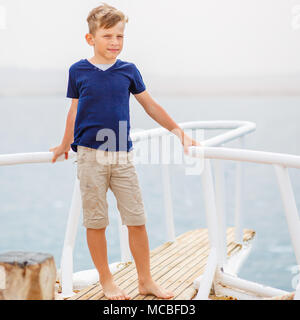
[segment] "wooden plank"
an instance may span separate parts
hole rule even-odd
[[[198,268],[202,260],[205,259],[209,252],[209,248],[205,247],[203,250],[199,250],[199,252],[194,252],[191,256],[185,258],[182,264],[179,264],[171,270],[166,273],[159,279],[156,281],[163,287],[174,292],[174,286],[183,284],[186,281],[185,278],[193,268]],[[148,300],[152,300],[157,298],[151,294],[146,296],[138,294],[138,296],[133,298],[138,300],[141,299]]]
[[[85,295],[80,298],[81,299],[89,299],[93,296],[93,299],[106,299],[103,293],[100,285],[96,286],[98,287],[94,287],[94,290],[90,291]],[[131,277],[128,277],[131,281],[132,286],[136,287],[137,276],[135,267],[134,265],[127,268],[132,267],[131,269]],[[190,233],[190,239],[185,239],[185,246],[186,251],[190,251],[190,248],[188,248],[189,243],[195,243],[194,239],[195,235],[195,232],[194,234]],[[196,229],[197,234],[205,232],[204,233],[205,235],[208,240],[208,234],[207,229],[198,229],[198,233]],[[169,251],[178,251],[178,246],[176,249],[176,247],[172,249],[169,248],[168,252]],[[119,281],[116,281],[121,288],[123,289],[127,289],[128,292],[128,288],[125,287],[119,284],[122,284],[117,282]],[[233,234],[232,229],[229,229],[228,232],[229,233]],[[132,276],[134,276],[135,279],[132,279]],[[124,269],[120,271],[125,271]],[[133,275],[132,273],[133,271],[134,273]],[[151,263],[153,263],[152,260]],[[153,268],[154,267],[150,268],[153,269]],[[129,273],[128,270],[127,273]]]
[[[101,290],[101,286],[98,281],[96,284],[93,284],[83,289],[77,294],[67,299],[68,300],[76,300],[82,297],[87,293],[91,293],[91,290]],[[173,248],[174,247],[175,247],[176,240],[173,244],[173,242],[167,242],[156,248],[150,251],[150,258],[153,257],[168,248],[168,250]],[[198,232],[199,230],[200,229],[196,229],[194,230],[190,230],[184,233],[179,235],[176,239],[177,241],[181,241],[190,236]],[[116,279],[128,273],[132,268],[130,270],[130,263],[127,267],[114,273],[114,279]],[[125,272],[120,272],[123,270]]]
[[[185,276],[190,273],[190,278],[183,280],[180,285],[175,288],[177,282],[176,279],[171,279],[176,281],[172,282],[173,286],[167,286],[166,289],[172,290],[175,294],[176,295],[172,298],[175,299],[182,299],[182,294],[186,291],[188,291],[192,299],[193,294],[191,293],[196,293],[196,289],[190,287],[194,286],[193,285],[193,281],[200,275],[204,272],[208,255],[202,259],[201,260],[201,264],[197,266],[190,269],[189,268],[189,273],[184,273],[184,277]],[[240,245],[234,242],[234,228],[230,228],[232,229],[227,233],[228,253],[232,252],[237,249],[239,250],[240,249]],[[255,233],[251,230],[245,230],[244,239],[246,241],[250,240],[254,235]],[[152,299],[151,300],[155,299],[159,299],[151,295]],[[191,274],[191,271],[195,271],[195,272]],[[147,300],[150,298],[146,298]]]
[[[198,237],[201,236],[201,232],[197,229],[196,230],[190,231],[183,237],[183,234],[178,237],[175,242],[171,243],[166,247],[164,243],[161,247],[165,248],[163,251],[159,250],[156,250],[156,253],[160,252],[160,255],[156,254],[152,255],[152,258],[150,261],[152,268],[156,261],[161,258],[168,254],[176,252],[179,248],[188,246],[189,242]],[[133,278],[137,279],[137,274],[135,264],[133,261],[132,263],[123,269],[118,271],[114,275],[114,281],[120,286],[124,280]],[[98,283],[90,286],[83,293],[82,291],[70,298],[70,300],[85,300],[90,299],[93,295],[97,294],[98,295],[100,290],[102,293],[102,288],[99,282]],[[98,298],[104,296],[103,292]]]
[[[101,296],[101,294],[99,291],[97,295],[96,293],[96,296],[93,298],[98,298],[99,299],[100,298],[99,293]],[[97,288],[98,291],[102,290],[101,289],[100,285],[99,288]],[[103,298],[102,296],[102,300],[104,297],[105,300],[105,297],[103,296],[103,292],[102,294]],[[87,295],[86,297],[82,297],[84,298],[88,298]],[[230,233],[232,230],[229,230]],[[90,297],[90,294],[89,295]]]
[[[188,270],[183,270],[176,273],[176,278],[169,279],[170,285],[166,285],[165,282],[161,283],[166,289],[172,290],[175,294],[174,299],[176,299],[176,295],[177,291],[182,290],[179,294],[190,286],[196,278],[204,272],[204,270],[209,252],[209,248],[207,247],[206,255],[200,256],[200,260],[195,257],[193,261],[194,265],[188,264]],[[234,238],[234,233],[232,228],[227,236],[227,240],[229,244],[228,250],[230,251],[238,245],[233,242]],[[158,299],[156,297],[148,295],[144,300],[149,300]],[[189,279],[183,279],[192,272],[193,272]],[[177,283],[181,283],[180,287],[176,287]],[[134,299],[138,299],[136,296]],[[196,261],[198,264],[197,266]]]
[[[175,300],[190,300],[196,295],[197,291],[198,290],[194,288],[193,283],[192,281],[189,286],[182,290],[178,295],[173,298]],[[244,235],[243,240],[245,243],[250,240],[254,238],[255,233],[253,230],[245,229],[244,231]],[[240,249],[241,248],[239,244],[238,244],[233,241],[232,240],[230,244],[228,247],[228,253],[231,254],[236,251],[239,251]]]
[[[161,265],[163,264],[169,266],[176,257],[180,257],[184,256],[184,253],[190,250],[191,246],[192,245],[196,247],[198,246],[200,241],[207,239],[207,233],[204,231],[192,234],[176,247],[163,254],[155,259],[150,259],[151,273],[154,279],[156,278],[156,274],[162,270]],[[137,290],[137,283],[138,279],[136,269],[134,265],[133,268],[134,273],[129,278],[127,277],[126,281],[115,281],[122,289],[126,290],[128,294],[135,289]],[[100,299],[104,296],[103,292],[99,292],[91,299]]]
[[[173,252],[179,248],[177,247],[184,247],[188,246],[189,241],[200,236],[199,233],[193,232],[194,233],[189,233],[190,235],[190,239],[189,237],[186,241],[184,237],[181,237],[181,241],[177,241],[173,243],[165,249],[161,255],[154,255],[154,257],[150,260],[152,263],[163,257],[167,254],[169,254]],[[122,288],[123,288],[122,283],[123,282],[128,279],[132,281],[134,280],[132,279],[137,279],[137,275],[136,268],[134,262],[132,264],[114,274],[114,279],[117,284]],[[83,300],[90,299],[93,295],[97,294],[98,299],[99,298],[104,295],[100,284],[98,282],[97,285],[92,288],[85,293],[87,294],[82,295],[76,299],[85,299]],[[99,291],[102,291],[102,295],[100,292],[100,296],[99,297]],[[152,266],[151,270],[154,267]]]
[[[168,289],[171,289],[174,293],[175,294],[174,298],[179,295],[188,287],[192,284],[194,280],[202,274],[204,273],[205,268],[208,256],[208,255],[202,259],[200,263],[189,270],[188,276],[189,276],[183,283],[178,286],[177,285],[175,282],[171,288],[168,287]],[[234,246],[233,242],[230,246]]]
[[[197,254],[192,254],[190,258],[185,260],[186,262],[185,267],[174,273],[172,269],[168,276],[167,281],[160,283],[165,288],[174,292],[174,299],[178,294],[189,286],[199,275],[203,273],[203,268],[205,267],[209,253],[208,239],[207,238],[206,247],[202,251],[195,253]],[[148,300],[159,299],[154,296],[147,295],[144,300]],[[227,239],[231,241],[234,236],[232,232]]]
[[[193,281],[200,275],[204,273],[205,269],[206,263],[205,264],[200,266],[199,271],[193,275],[191,279],[187,279],[186,283],[189,284],[180,292],[178,291],[182,288],[176,288],[175,293],[174,300],[181,300],[185,297],[186,300],[188,294],[191,297],[188,299],[192,299],[195,295],[197,292],[198,291],[194,288],[193,287]],[[229,246],[229,248],[228,248],[230,252],[237,250],[237,251],[240,250],[240,246],[239,245],[232,242]],[[184,293],[187,292],[187,294]],[[178,294],[176,293],[179,292]]]
[[[188,247],[183,249],[176,252],[176,254],[163,261],[164,262],[156,266],[156,272],[151,272],[152,276],[154,280],[161,284],[161,280],[164,279],[165,275],[170,273],[170,271],[177,272],[181,265],[186,263],[188,257],[193,255],[194,252],[200,251],[200,253],[205,250],[207,243],[207,236],[203,235],[201,242],[195,242]],[[138,292],[137,281],[132,289],[132,287],[127,287],[126,289],[129,295],[134,297],[140,294]],[[203,245],[203,247],[199,249],[199,245]],[[142,297],[142,295],[139,296]]]
[[[198,231],[205,235],[205,243],[198,241],[199,242],[195,242],[194,239],[190,239],[188,248],[187,246],[183,252],[176,252],[178,258],[183,262],[188,263],[187,257],[192,255],[196,249],[197,252],[200,244],[202,247],[199,253],[199,257],[203,255],[205,250],[207,251],[209,249],[208,242],[208,234],[207,229],[203,229]],[[121,286],[121,288],[125,290],[133,299],[144,299],[145,295],[139,295],[138,291],[137,282],[137,278],[132,280],[130,286]],[[173,273],[178,273],[178,268],[174,267],[179,264],[177,260],[169,262],[169,258],[165,263],[166,267],[162,268],[159,266],[161,268],[160,273],[166,273],[170,270],[173,270]],[[153,279],[162,285],[163,284],[159,279],[162,275],[151,272]],[[101,299],[105,295],[102,293],[97,293],[92,299]],[[228,234],[233,238],[234,234],[233,230],[229,230]],[[148,294],[146,299],[151,299],[155,297]],[[190,260],[194,260],[195,258],[191,256]],[[173,282],[173,279],[168,281]],[[159,261],[160,264],[163,261]],[[203,235],[201,240],[203,240]],[[205,248],[203,245],[205,244]],[[131,289],[134,288],[134,290]],[[192,243],[192,248],[191,246]],[[195,263],[196,259],[194,262]],[[169,275],[170,277],[170,272]]]
[[[176,294],[172,299],[191,299],[195,294],[197,290],[193,286],[193,281],[204,272],[209,252],[208,229],[196,229],[187,232],[178,236],[174,242],[167,242],[151,251],[150,258],[151,274],[154,280],[167,289],[172,291]],[[152,295],[140,295],[138,291],[138,280],[136,268],[134,261],[121,270],[117,271],[114,275],[115,282],[131,296],[135,300],[155,300],[159,298]],[[90,286],[82,290],[77,294],[71,297],[67,300],[85,300],[89,299],[94,300],[107,300],[103,293],[101,286],[99,283]],[[234,242],[234,227],[230,227],[226,229],[227,247],[227,252],[228,256],[241,249],[240,245]],[[252,230],[244,229],[244,233],[243,240],[246,242],[252,239],[256,233]]]

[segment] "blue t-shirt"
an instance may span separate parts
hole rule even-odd
[[[130,151],[133,149],[130,137],[130,122],[129,103],[130,93],[135,94],[143,92],[146,88],[141,75],[135,64],[117,59],[113,65],[104,71],[91,63],[86,59],[82,59],[69,67],[69,75],[67,93],[67,97],[79,99],[74,130],[74,140],[71,146],[72,150],[77,152],[77,145],[109,151]]]

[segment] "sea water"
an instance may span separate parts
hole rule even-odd
[[[0,167],[1,188],[0,193],[0,252],[16,250],[47,252],[53,255],[59,269],[66,226],[76,174],[76,163],[71,160],[64,162],[7,166]],[[292,291],[298,272],[296,260],[293,251],[274,169],[273,166],[244,163],[244,180],[242,213],[243,227],[254,229],[256,233],[253,249],[238,274],[243,278],[286,290]],[[212,97],[163,96],[154,98],[177,123],[200,120],[240,120],[253,121],[258,125],[256,131],[246,137],[246,148],[267,151],[300,154],[300,145],[299,141],[300,97]],[[61,142],[64,133],[66,117],[70,104],[69,99],[59,96],[44,96],[34,97],[0,97],[0,153],[3,154],[47,151]],[[200,175],[187,175],[184,164],[171,164],[170,175],[176,236],[189,230],[206,226],[205,216]],[[142,191],[147,217],[147,228],[151,250],[166,241],[163,192],[161,176],[161,166],[157,164],[137,164],[136,167]],[[118,212],[114,196],[109,189],[107,196],[110,226],[106,229],[109,264],[120,260],[120,252],[118,222]],[[225,165],[226,205],[226,219],[228,227],[234,225],[236,163],[226,160]],[[81,215],[74,250],[74,271],[94,268],[86,242],[86,236]],[[160,127],[132,97],[131,102],[131,129],[136,130]],[[300,200],[300,170],[289,169],[298,207]],[[220,130],[205,131],[205,138],[218,134]],[[237,142],[230,142],[227,146],[238,147]]]

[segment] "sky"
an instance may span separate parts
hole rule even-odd
[[[135,63],[142,73],[156,76],[209,77],[247,76],[251,77],[262,76],[300,76],[300,0],[188,0],[184,1],[172,0],[154,1],[138,0],[105,1],[121,10],[130,18],[125,30],[124,48],[118,58]],[[2,67],[13,68],[67,70],[71,64],[83,58],[93,57],[93,48],[87,44],[84,37],[87,32],[86,17],[91,9],[97,6],[102,2],[91,0],[0,0],[0,72]]]
[[[177,74],[178,67],[184,74],[220,75],[235,74],[251,74],[300,73],[300,29],[293,27],[300,13],[297,9],[300,5],[300,1],[278,0],[202,0],[170,1],[123,0],[106,2],[123,11],[130,19],[126,27],[124,49],[119,57],[129,61],[135,61],[147,70],[157,73]],[[0,5],[6,9],[6,28],[0,30],[1,45],[0,66],[12,66],[34,68],[64,68],[69,64],[84,57],[91,57],[93,53],[92,49],[85,41],[84,36],[87,31],[86,17],[91,9],[102,2],[97,1],[71,0],[0,0]]]

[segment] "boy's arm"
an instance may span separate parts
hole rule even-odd
[[[149,93],[146,90],[141,93],[134,95],[137,100],[143,107],[147,114],[163,127],[170,131],[177,136],[184,147],[184,151],[187,155],[189,145],[190,146],[201,146],[200,142],[193,139],[184,133],[184,132],[162,107],[153,99]]]
[[[65,131],[62,141],[60,145],[56,147],[50,148],[49,151],[53,151],[54,155],[53,153],[52,163],[54,163],[59,156],[65,153],[65,159],[68,159],[68,151],[70,150],[70,146],[73,141],[74,137],[74,127],[77,111],[78,103],[78,99],[73,98],[72,101],[67,117]]]

